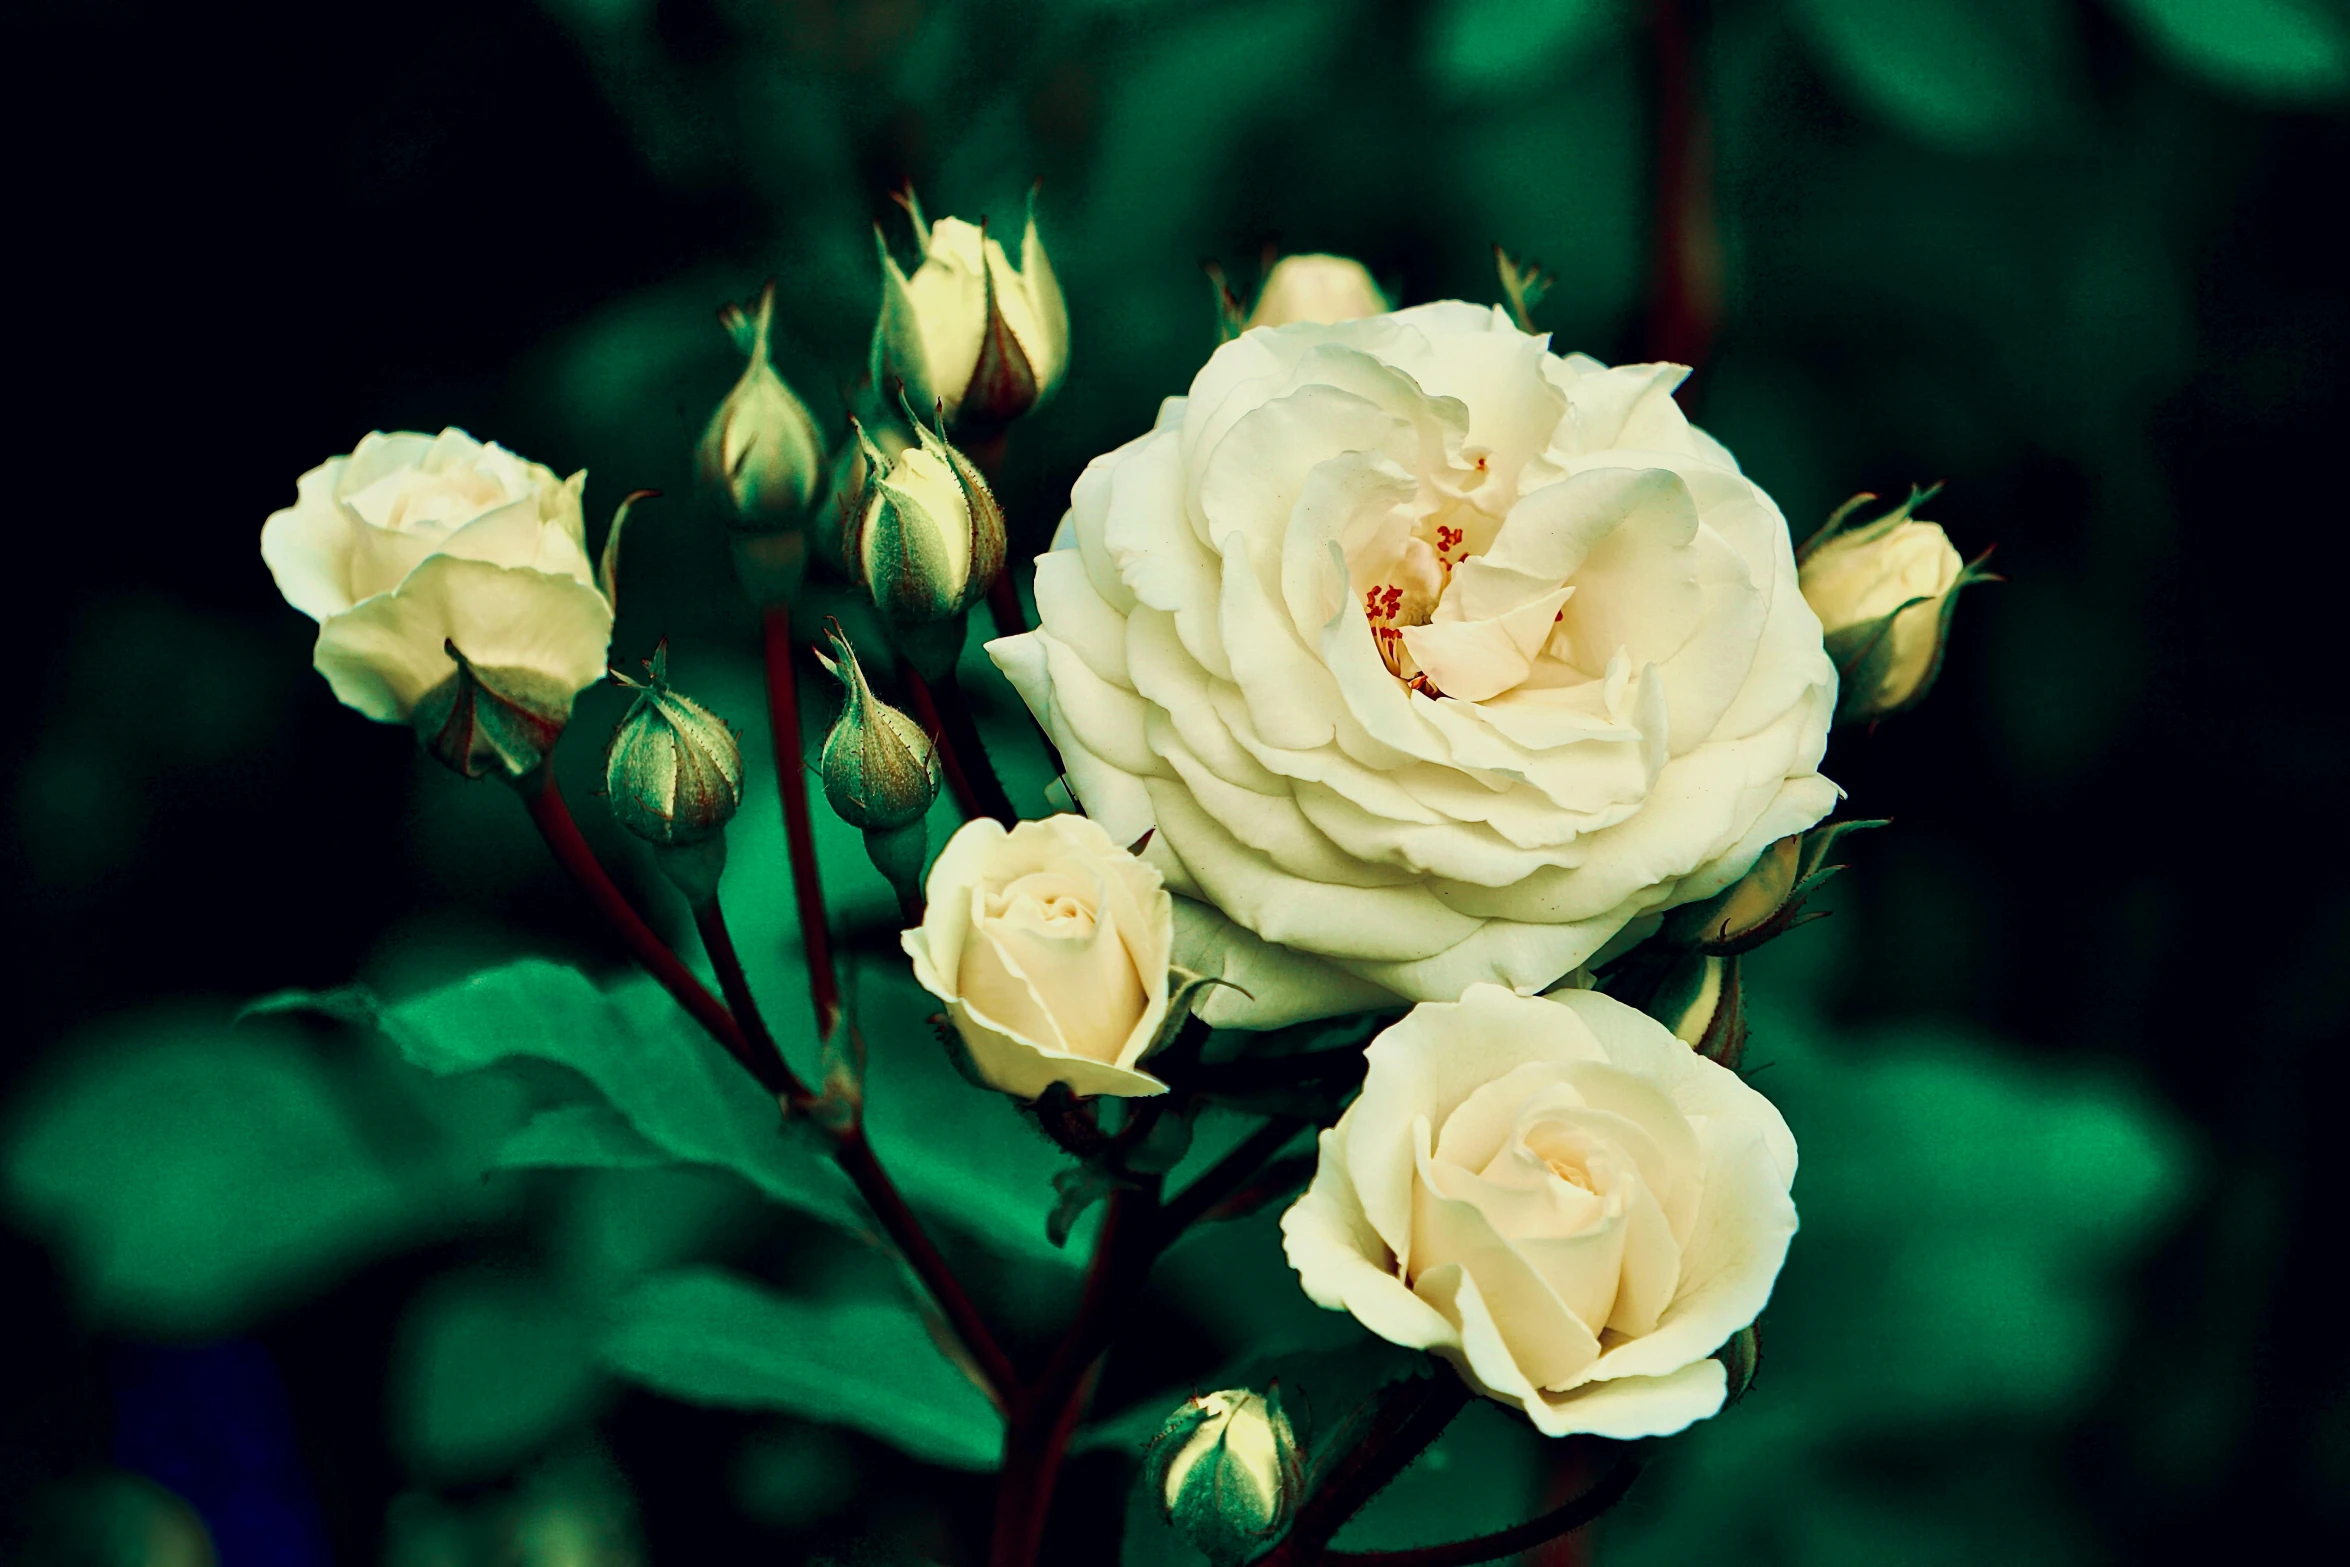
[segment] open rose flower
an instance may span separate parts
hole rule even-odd
[[[261,552],[287,602],[320,623],[314,662],[340,700],[378,722],[407,722],[423,697],[458,674],[452,643],[474,669],[568,711],[568,699],[603,676],[613,615],[585,551],[581,497],[585,472],[565,480],[501,447],[450,428],[439,435],[377,433],[300,477],[295,504],[268,517]]]
[[[1456,1004],[1421,1005],[1371,1043],[1363,1093],[1321,1140],[1314,1182],[1282,1220],[1286,1252],[1308,1295],[1325,1308],[1347,1310],[1381,1338],[1444,1356],[1483,1393],[1519,1407],[1548,1436],[1585,1432],[1618,1439],[1669,1434],[1718,1411],[1727,1392],[1724,1365],[1710,1356],[1763,1310],[1795,1229],[1796,1144],[1776,1110],[1732,1072],[1699,1056],[1650,1017],[1597,991],[1531,998],[1479,985]]]
[[[1212,1021],[1264,1025],[1393,997],[1451,1000],[1480,980],[1534,992],[1577,967],[1644,914],[1719,892],[1769,843],[1820,820],[1837,796],[1818,770],[1837,685],[1777,507],[1672,401],[1682,368],[1559,358],[1497,311],[1449,301],[1351,322],[1252,331],[1221,347],[1151,432],[1092,463],[1077,483],[1056,547],[1036,563],[1040,629],[988,649],[1059,745],[1074,792],[1117,842],[1153,833],[1148,856],[1187,903],[1181,961],[1253,992],[1217,991],[1205,1008]]]
[[[1005,828],[989,818],[967,822],[948,843],[929,872],[924,922],[901,936],[919,984],[943,1001],[979,1076],[995,1088],[1029,1099],[1060,1082],[1079,1095],[1149,1096],[1165,1092],[1165,1083],[1138,1068],[1167,1014],[1172,912],[1160,875],[1084,817],[1062,815]]]

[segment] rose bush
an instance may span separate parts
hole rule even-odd
[[[1451,301],[1353,322],[1252,331],[1222,347],[1149,433],[1092,463],[1077,483],[1055,548],[1036,564],[1040,629],[989,648],[1061,750],[1074,793],[1119,843],[1153,833],[1148,856],[1185,901],[1183,962],[1238,983],[1206,1004],[1215,1021],[1263,1024],[1372,1004],[1383,995],[1450,1000],[1480,980],[1536,991],[1577,967],[1645,914],[1721,891],[1771,842],[1821,819],[1837,792],[1817,771],[1837,685],[1777,507],[1672,401],[1683,369],[1558,357],[1495,311]]]
[[[930,870],[922,925],[901,937],[919,984],[943,1001],[979,1075],[997,1089],[1032,1099],[1056,1081],[1083,1095],[1147,1096],[1165,1092],[1165,1083],[1137,1068],[1167,1013],[1172,910],[1159,874],[1085,817],[1062,815],[1005,828],[986,817],[968,822],[949,841]]]
[[[1521,1408],[1545,1434],[1593,1433],[1619,1439],[1668,1434],[1718,1411],[1726,1391],[1724,1367],[1710,1356],[1763,1309],[1794,1231],[1795,1142],[1776,1110],[1735,1074],[1699,1056],[1653,1019],[1601,993],[1579,990],[1532,998],[1477,985],[1457,1004],[1422,1004],[1371,1043],[1363,1093],[1321,1140],[1311,1188],[1282,1218],[1285,1248],[1306,1292],[1321,1306],[1348,1311],[1382,1338],[1444,1356],[1483,1393]]]
[[[341,701],[378,722],[408,722],[422,697],[457,673],[451,643],[480,671],[512,671],[535,691],[572,695],[603,677],[613,615],[586,552],[581,501],[585,471],[568,478],[452,427],[437,435],[378,432],[299,478],[295,505],[270,515],[262,531],[262,554],[287,602],[320,623],[313,661]]]

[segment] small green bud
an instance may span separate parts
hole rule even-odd
[[[921,878],[927,845],[924,818],[941,785],[940,761],[934,743],[911,717],[874,697],[853,648],[836,621],[826,627],[834,653],[817,652],[820,660],[842,685],[847,699],[822,748],[819,769],[828,802],[843,820],[864,830],[869,857],[896,891],[908,919],[918,921],[922,905]]]
[[[857,427],[869,475],[853,548],[858,574],[893,631],[953,622],[984,596],[1003,567],[1007,548],[1004,513],[976,467],[939,432],[924,426],[907,411],[918,443],[890,458]]]
[[[424,751],[469,780],[494,773],[515,780],[532,773],[546,761],[568,721],[575,693],[545,675],[527,668],[478,668],[449,640],[443,648],[458,666],[453,674],[417,699],[410,720]]]
[[[1291,1424],[1281,1410],[1277,1386],[1264,1395],[1246,1389],[1221,1391],[1194,1397],[1173,1412],[1150,1447],[1146,1462],[1149,1481],[1170,1526],[1219,1567],[1240,1563],[1261,1552],[1287,1527],[1302,1486],[1302,1469]]]
[[[1698,949],[1685,954],[1663,981],[1649,1011],[1699,1054],[1735,1071],[1739,1065],[1747,1037],[1739,956],[1715,956]]]
[[[824,473],[824,445],[810,412],[771,366],[769,346],[776,285],[769,280],[750,310],[731,303],[720,311],[720,320],[749,359],[741,376],[711,418],[698,449],[698,465],[705,484],[724,499],[738,527],[757,533],[789,529],[803,520]]]
[[[738,742],[724,722],[705,708],[669,689],[665,641],[645,664],[649,681],[640,683],[614,671],[615,679],[639,692],[638,698],[615,732],[607,756],[607,785],[611,806],[621,825],[660,849],[685,849],[716,838],[739,808],[744,768]]]

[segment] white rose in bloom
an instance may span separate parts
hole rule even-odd
[[[1030,210],[1024,234],[1020,268],[1014,269],[1001,244],[978,226],[953,217],[926,224],[917,203],[906,203],[925,258],[909,278],[880,240],[884,294],[870,354],[875,387],[886,390],[893,380],[904,381],[907,398],[921,416],[942,402],[947,419],[1000,425],[1048,399],[1066,374],[1070,318]]]
[[[1720,445],[1688,424],[1670,396],[1684,369],[1556,357],[1497,311],[1449,301],[1349,323],[1252,331],[1221,348],[1148,434],[1093,462],[1078,482],[1055,549],[1036,563],[1040,629],[989,648],[1061,750],[1074,792],[1120,843],[1156,828],[1148,853],[1178,895],[1218,909],[1261,942],[1204,915],[1187,918],[1180,962],[1247,987],[1255,1004],[1219,989],[1206,1007],[1213,1021],[1262,1025],[1362,1005],[1382,993],[1448,1001],[1479,980],[1537,991],[1575,968],[1642,914],[1718,893],[1769,843],[1820,820],[1838,793],[1818,772],[1836,686],[1779,511]]]
[[[1172,910],[1158,872],[1122,847],[1090,819],[1062,815],[1005,828],[989,818],[967,822],[951,839],[929,872],[923,924],[901,936],[919,984],[944,1001],[978,1073],[994,1087],[1031,1099],[1058,1081],[1080,1095],[1148,1096],[1164,1092],[1165,1083],[1137,1068],[1167,1013]]]
[[[562,481],[550,470],[453,428],[436,435],[379,432],[300,477],[295,505],[270,515],[262,532],[262,554],[287,602],[321,624],[313,660],[340,700],[378,722],[405,722],[423,695],[457,672],[445,649],[452,642],[477,669],[522,671],[573,693],[603,676],[613,616],[586,554],[581,501],[585,471]]]
[[[1281,258],[1266,277],[1246,323],[1248,327],[1285,325],[1295,323],[1332,323],[1379,314],[1389,309],[1386,298],[1367,269],[1353,258],[1324,254],[1300,254]]]
[[[1347,1310],[1381,1338],[1443,1355],[1485,1394],[1520,1407],[1546,1435],[1586,1432],[1617,1439],[1669,1434],[1718,1411],[1727,1391],[1723,1364],[1708,1357],[1762,1311],[1795,1231],[1796,1144],[1777,1111],[1733,1073],[1699,1056],[1650,1017],[1601,993],[1580,990],[1536,999],[1481,985],[1456,1004],[1421,1005],[1371,1043],[1363,1093],[1321,1140],[1315,1180],[1282,1220],[1286,1252],[1307,1294],[1325,1308]]]

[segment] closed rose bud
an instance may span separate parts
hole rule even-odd
[[[904,199],[924,258],[909,278],[876,228],[883,275],[882,303],[871,346],[871,369],[876,388],[901,383],[917,407],[942,406],[948,423],[998,428],[1050,398],[1065,375],[1070,324],[1062,294],[1037,231],[1032,195],[1018,269],[983,226],[948,217],[930,225],[909,192]]]
[[[1674,966],[1646,1010],[1701,1055],[1735,1071],[1740,1063],[1747,1036],[1739,958],[1690,951]]]
[[[868,446],[878,449],[884,459],[878,468],[885,468],[916,443],[893,422],[857,427],[833,455],[826,499],[814,514],[809,531],[809,546],[816,558],[852,581],[862,580],[855,549],[866,504],[868,484],[879,469],[865,457]]]
[[[711,418],[698,449],[698,466],[704,483],[724,500],[735,522],[748,530],[766,532],[789,528],[804,518],[824,473],[824,445],[810,412],[772,367],[769,348],[776,286],[769,280],[750,310],[730,303],[719,317],[749,360],[740,377]]]
[[[1148,1452],[1147,1475],[1169,1525],[1219,1567],[1242,1562],[1263,1550],[1289,1523],[1302,1483],[1302,1470],[1292,1426],[1281,1409],[1277,1387],[1264,1396],[1249,1390],[1218,1391],[1190,1399],[1170,1416]]]
[[[890,459],[868,440],[864,451],[870,474],[854,548],[859,572],[878,609],[929,678],[942,673],[962,644],[961,616],[984,595],[1004,564],[1006,541],[1003,513],[984,479],[962,453],[930,429],[911,419],[918,444]],[[908,646],[903,633],[932,626],[946,632],[940,657],[926,657],[922,638]]]
[[[1929,692],[1939,669],[1957,596],[1967,585],[1992,578],[1980,561],[1965,562],[1938,525],[1913,518],[1912,511],[1935,491],[1917,492],[1887,515],[1850,531],[1841,531],[1850,504],[1803,548],[1800,570],[1801,590],[1822,624],[1841,682],[1836,718],[1840,722],[1876,720],[1914,705]]]
[[[320,624],[313,660],[339,700],[377,722],[412,724],[432,754],[468,776],[530,771],[568,720],[575,693],[602,678],[613,610],[585,550],[581,472],[564,481],[550,470],[453,428],[436,435],[377,432],[301,477],[295,504],[270,516],[261,534],[262,555],[287,601]]]
[[[1366,267],[1352,258],[1327,254],[1300,254],[1281,258],[1266,277],[1244,327],[1278,326],[1296,323],[1333,323],[1381,314],[1392,307]]]
[[[921,875],[927,846],[924,818],[940,787],[940,763],[933,741],[911,717],[873,696],[853,648],[836,622],[827,627],[834,652],[817,656],[843,687],[847,699],[822,748],[819,769],[827,800],[841,819],[863,830],[870,859],[897,892],[902,912],[911,924],[922,917]]]
[[[615,675],[638,692],[637,700],[616,731],[607,754],[606,782],[612,810],[623,826],[659,849],[683,849],[715,839],[735,814],[742,797],[743,764],[738,741],[725,723],[707,709],[668,687],[666,644],[646,663],[649,679],[643,684]]]

